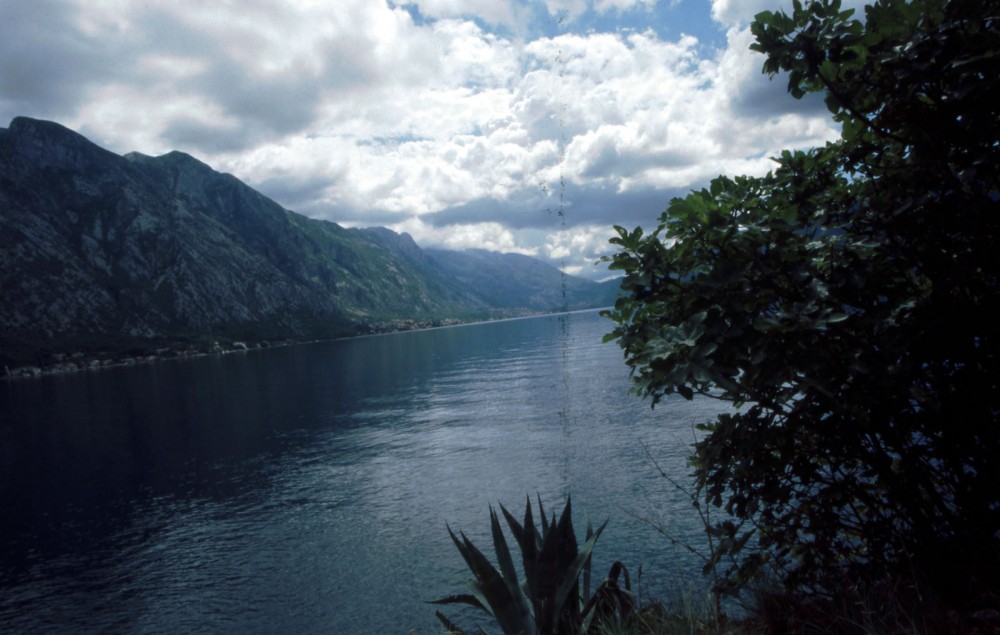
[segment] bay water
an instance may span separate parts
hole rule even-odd
[[[0,390],[0,629],[5,633],[441,633],[429,600],[464,591],[469,574],[445,527],[463,532],[490,556],[489,505],[502,504],[520,518],[526,496],[557,512],[570,495],[580,538],[587,521],[610,521],[594,552],[595,577],[602,577],[616,559],[630,570],[634,589],[644,598],[667,598],[682,584],[702,585],[699,560],[655,529],[701,549],[705,543],[702,526],[688,498],[659,475],[658,468],[688,485],[687,458],[695,424],[711,420],[723,406],[710,400],[667,399],[655,408],[629,392],[629,374],[618,346],[600,341],[613,324],[592,311],[349,339],[82,373],[2,382]],[[441,610],[469,628],[492,624],[474,612],[446,607]]]

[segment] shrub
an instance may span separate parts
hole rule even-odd
[[[448,532],[474,577],[468,584],[470,593],[450,596],[431,602],[437,604],[468,604],[493,616],[506,635],[575,635],[592,632],[599,624],[627,619],[636,602],[631,592],[628,572],[620,562],[615,562],[608,576],[591,597],[589,593],[592,550],[608,521],[594,531],[588,521],[584,545],[578,546],[571,518],[571,502],[568,498],[560,518],[547,519],[540,499],[538,503],[541,528],[535,524],[531,502],[527,499],[523,522],[519,522],[501,504],[500,509],[520,549],[524,581],[519,582],[513,559],[496,512],[490,507],[490,519],[495,553],[500,569],[496,569],[476,546],[461,532],[458,537],[449,527]],[[438,610],[437,616],[451,633],[464,632]],[[625,588],[619,587],[618,578],[624,573]]]

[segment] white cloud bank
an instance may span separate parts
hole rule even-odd
[[[821,102],[791,100],[782,81],[760,75],[761,57],[748,51],[751,38],[745,22],[772,2],[717,0],[705,8],[726,31],[725,48],[709,48],[695,35],[662,37],[653,18],[684,3],[647,0],[452,1],[380,2],[369,0],[248,0],[206,3],[201,0],[8,0],[0,6],[0,126],[17,114],[55,119],[115,151],[157,154],[178,148],[233,174],[297,212],[354,226],[382,225],[411,233],[422,246],[479,247],[538,255],[581,275],[602,276],[592,262],[608,251],[612,225],[652,224],[671,197],[701,186],[719,173],[764,173],[781,148],[818,145],[835,135]],[[620,16],[652,20],[644,29],[615,27]],[[548,35],[531,22],[555,17],[562,22]]]

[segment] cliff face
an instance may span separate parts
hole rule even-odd
[[[188,155],[176,151],[156,158],[133,153],[123,157],[104,150],[78,134],[52,122],[18,118],[0,132],[0,358],[13,363],[40,350],[64,351],[80,347],[197,337],[277,339],[316,338],[350,334],[369,321],[484,316],[492,303],[437,258],[428,257],[409,237],[385,229],[347,230],[333,223],[309,219],[289,211],[229,175],[219,173]],[[502,306],[538,311],[560,308],[525,288],[518,299],[516,288]],[[513,275],[501,267],[493,271],[501,279]]]

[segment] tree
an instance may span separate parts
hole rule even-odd
[[[882,0],[866,8],[863,22],[836,0],[796,1],[791,15],[764,11],[751,26],[768,75],[785,72],[792,97],[820,92],[841,131],[840,140],[809,151],[783,152],[768,176],[714,179],[708,188],[671,201],[653,234],[618,227],[611,267],[623,271],[622,294],[610,314],[637,392],[656,403],[669,394],[725,399],[738,407],[704,426],[705,435],[694,445],[694,478],[705,498],[746,523],[723,547],[742,554],[728,579],[741,585],[765,569],[778,575],[790,589],[828,595],[849,580],[922,579],[944,593],[1000,587],[1000,389],[997,251],[1000,247],[1000,4],[992,0]]]

